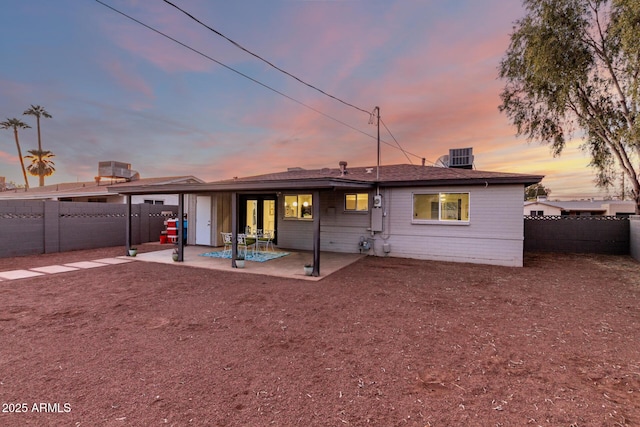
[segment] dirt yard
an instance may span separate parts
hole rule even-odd
[[[137,262],[0,283],[0,425],[5,426],[460,426],[640,426],[640,264],[628,257],[528,255],[524,269],[368,257],[318,282],[312,282]],[[0,260],[0,271],[96,259],[123,254],[122,248],[106,249]]]

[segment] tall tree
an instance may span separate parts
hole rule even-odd
[[[40,117],[49,118],[53,117],[42,107],[38,105],[31,105],[30,108],[24,111],[23,115],[31,115],[36,117],[37,124],[38,144],[38,152],[43,152],[42,148],[41,137]],[[44,186],[44,176],[50,176],[53,172],[46,175],[39,175],[39,186]],[[42,171],[46,170],[46,164],[42,164],[36,169]],[[42,162],[42,159],[39,160]]]
[[[50,159],[56,156],[52,152],[45,150],[28,150],[29,155],[25,156],[25,158],[30,160],[31,164],[26,168],[31,175],[44,179],[45,176],[51,176],[55,171],[55,163]]]
[[[25,189],[28,190],[29,189],[29,185],[22,154],[18,136],[18,129],[26,129],[31,127],[17,118],[9,118],[5,121],[0,123],[0,129],[7,129],[12,128],[14,132],[14,136],[18,153],[19,160],[21,165],[23,175],[25,182]]]
[[[540,183],[536,183],[525,188],[524,200],[527,201],[532,200],[536,200],[540,196],[547,196],[551,194],[551,190]]]
[[[636,0],[522,0],[526,13],[523,19],[516,21],[508,49],[500,64],[499,76],[507,82],[501,94],[502,103],[499,108],[516,127],[518,135],[525,135],[529,141],[537,140],[551,145],[554,156],[560,155],[568,139],[576,134],[584,139],[581,148],[591,155],[590,165],[596,170],[596,185],[606,188],[615,182],[616,172],[621,169],[630,183],[636,204],[636,212],[640,214],[640,86],[640,2]]]

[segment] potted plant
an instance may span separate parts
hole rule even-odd
[[[130,249],[128,251],[129,256],[134,257],[137,255],[137,248],[133,247],[130,247]]]
[[[309,263],[308,263],[304,265],[304,274],[307,276],[311,276],[313,272],[313,265]]]
[[[244,268],[245,266],[245,254],[243,253],[241,253],[237,255],[235,263],[236,263],[236,268]]]
[[[178,261],[179,257],[178,249],[176,247],[173,251],[172,256],[173,261]]]

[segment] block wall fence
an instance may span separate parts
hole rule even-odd
[[[640,262],[640,215],[630,216],[630,253],[633,258]]]
[[[604,216],[525,216],[524,239],[524,252],[588,253],[594,253],[618,255],[630,255],[630,220],[626,217]]]
[[[23,200],[0,200],[0,257],[8,257],[125,245],[126,237],[126,205],[118,204],[70,202]],[[132,205],[132,244],[139,244],[158,240],[167,217],[177,215],[177,206],[142,204]]]

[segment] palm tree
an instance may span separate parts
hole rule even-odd
[[[6,129],[13,128],[15,140],[18,152],[19,159],[21,166],[25,182],[25,189],[28,190],[29,189],[29,185],[25,168],[22,154],[19,142],[18,133],[18,129],[26,129],[31,127],[17,118],[12,118],[0,123],[0,129]]]
[[[24,156],[32,162],[27,168],[30,174],[34,176],[39,176],[42,182],[41,187],[43,184],[45,176],[51,176],[55,171],[55,163],[50,159],[56,156],[48,150],[28,150],[29,155]]]
[[[30,108],[24,111],[23,115],[30,115],[35,116],[37,121],[38,143],[38,151],[42,152],[40,120],[41,117],[48,118],[52,118],[52,116],[42,107],[38,105],[31,105]],[[47,175],[39,175],[39,186],[44,186],[44,177],[52,175],[50,173]]]

